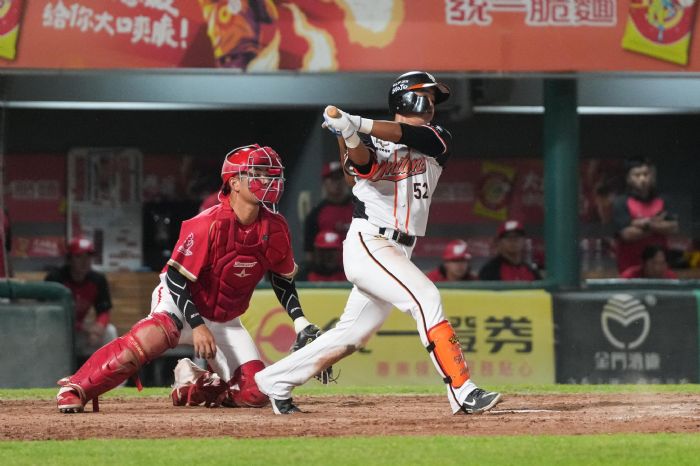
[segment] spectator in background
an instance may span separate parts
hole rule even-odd
[[[307,280],[316,282],[323,281],[347,281],[343,268],[342,259],[342,238],[337,232],[330,230],[322,230],[316,236],[314,243],[314,256],[307,276]]]
[[[526,233],[523,224],[516,220],[507,220],[498,229],[495,246],[497,255],[485,264],[479,272],[479,280],[498,281],[527,281],[540,280],[541,276],[535,266],[527,262],[525,255],[525,241]]]
[[[340,236],[341,241],[344,239],[352,219],[353,205],[348,184],[339,161],[332,161],[324,166],[322,172],[322,180],[323,198],[312,210],[306,218],[304,226],[304,245],[305,259],[307,263],[313,262],[314,242],[319,232],[329,230],[337,232]]]
[[[92,269],[92,262],[95,251],[94,242],[85,238],[74,238],[68,243],[67,263],[59,269],[51,272],[45,277],[45,281],[51,281],[60,283],[71,290],[75,304],[76,351],[79,357],[88,357],[103,345],[117,338],[116,328],[110,322],[110,311],[112,306],[108,284],[104,275]],[[86,319],[91,308],[94,308],[96,316],[93,323]]]
[[[436,268],[430,271],[426,274],[428,278],[434,282],[476,280],[476,276],[472,271],[470,267],[470,261],[472,257],[468,250],[467,242],[457,239],[448,243],[443,252],[442,258],[443,262]]]
[[[677,275],[669,268],[666,255],[666,251],[662,246],[654,245],[649,245],[643,251],[641,257],[641,264],[632,266],[626,269],[621,275],[622,278],[630,279],[635,278],[658,279],[678,279]]]
[[[617,243],[617,265],[620,273],[635,265],[640,265],[640,259],[645,248],[650,245],[657,245],[668,248],[667,236],[678,232],[678,222],[676,216],[668,212],[668,206],[664,199],[656,193],[656,169],[649,159],[636,157],[627,159],[625,163],[627,192],[615,199],[613,210],[613,222],[615,226]]]

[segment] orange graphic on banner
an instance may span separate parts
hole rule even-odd
[[[626,28],[622,43],[623,48],[667,61],[683,65],[687,64],[693,25],[695,16],[696,0],[632,0],[630,4],[628,19]]]
[[[19,26],[20,15],[23,4],[23,0],[0,0],[0,57],[12,60],[16,57],[16,48]]]
[[[482,163],[481,176],[477,192],[477,199],[474,205],[473,211],[477,215],[501,221],[508,217],[508,202],[513,188],[516,171],[513,167],[489,162]]]

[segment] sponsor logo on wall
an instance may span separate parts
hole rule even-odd
[[[636,292],[628,291],[615,293],[603,292],[581,292],[556,294],[554,298],[555,322],[557,330],[557,382],[564,383],[677,383],[698,382],[697,310],[693,295],[689,292],[656,291]]]

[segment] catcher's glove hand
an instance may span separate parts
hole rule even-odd
[[[291,353],[297,351],[318,338],[323,333],[315,324],[310,324],[298,333],[295,341],[291,349]],[[316,375],[315,378],[323,384],[328,384],[337,380],[337,377],[333,377],[333,370],[332,365],[328,367]]]

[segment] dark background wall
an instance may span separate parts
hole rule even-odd
[[[40,153],[66,154],[74,147],[137,147],[148,158],[151,154],[194,157],[203,160],[213,169],[214,181],[223,156],[232,148],[253,142],[271,145],[282,155],[286,165],[287,187],[281,209],[288,218],[293,231],[300,231],[303,208],[300,203],[302,192],[313,205],[321,196],[319,175],[322,163],[337,158],[336,141],[320,128],[320,110],[300,108],[284,110],[171,110],[165,111],[143,110],[43,110],[11,109],[6,112],[5,153],[11,157]],[[581,116],[581,158],[618,159],[633,155],[649,156],[658,163],[660,190],[668,195],[681,217],[684,234],[700,237],[700,185],[694,180],[700,166],[696,153],[700,143],[700,134],[697,130],[700,116],[693,114],[671,115],[585,115]],[[542,115],[474,113],[456,121],[437,119],[454,133],[455,157],[500,158],[539,158],[542,152]],[[190,216],[196,204],[196,199],[182,199],[189,202],[179,209],[181,215]],[[301,234],[297,234],[293,245],[301,256]],[[375,118],[387,118],[377,110],[364,113]]]

